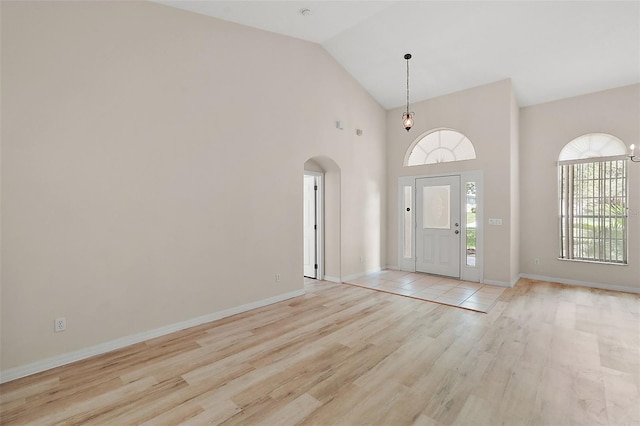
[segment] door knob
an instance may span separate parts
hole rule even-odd
[[[455,226],[457,227],[460,225],[457,223],[455,223]]]
[[[459,234],[460,231],[459,230],[455,230],[455,234]]]

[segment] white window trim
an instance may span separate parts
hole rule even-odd
[[[592,132],[584,134],[573,139],[563,146],[558,156],[559,160],[557,164],[558,180],[558,231],[557,231],[559,247],[558,248],[560,254],[557,259],[562,261],[588,263],[595,263],[604,265],[621,266],[627,266],[629,262],[629,225],[628,220],[625,227],[626,239],[625,258],[623,262],[612,262],[593,259],[576,259],[568,257],[562,257],[563,249],[565,242],[562,231],[562,204],[563,183],[561,179],[561,170],[562,166],[569,165],[591,163],[606,161],[612,161],[627,160],[626,150],[626,146],[622,140],[612,134],[600,132]],[[605,138],[616,147],[619,155],[591,156],[584,156],[585,152],[579,153],[576,157],[560,160],[563,157],[569,157],[566,153],[569,148],[574,144],[581,145],[583,139],[589,139],[593,137],[598,137]],[[629,176],[627,169],[626,182],[626,200],[629,201]],[[578,152],[577,146],[574,151]]]
[[[556,259],[560,261],[583,263],[593,263],[602,265],[619,266],[629,266],[629,224],[627,219],[625,228],[626,238],[625,258],[623,262],[613,262],[590,259],[581,259],[562,257],[563,247],[564,242],[562,235],[562,215],[560,209],[562,209],[561,201],[562,199],[563,185],[560,171],[562,166],[569,165],[590,163],[594,163],[602,161],[613,161],[628,160],[627,155],[619,155],[617,156],[595,157],[573,160],[565,160],[557,162],[558,183],[558,228],[557,232],[558,238],[558,249],[560,254]],[[625,199],[629,202],[629,176],[627,167],[626,184],[626,192]]]

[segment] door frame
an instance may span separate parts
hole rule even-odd
[[[415,271],[429,273],[459,279],[461,274],[461,251],[462,210],[460,193],[461,189],[461,180],[459,174],[442,177],[435,177],[415,179],[416,186],[415,191],[415,208],[413,218],[415,222],[415,236],[413,240],[415,244]],[[424,204],[427,200],[424,194],[425,189],[449,187],[446,212],[447,228],[435,228],[428,226],[423,222],[428,212],[433,213],[432,205],[428,207]],[[430,251],[430,259],[424,258]]]
[[[316,239],[316,259],[318,266],[316,273],[316,280],[324,280],[324,173],[319,172],[304,170],[304,176],[314,176],[316,184],[318,188],[316,192],[316,201],[315,205],[316,209],[316,222],[317,226]]]
[[[461,232],[465,238],[460,238],[460,280],[475,282],[483,282],[484,262],[484,252],[483,247],[484,227],[483,223],[484,213],[483,202],[484,196],[483,171],[467,171],[465,172],[455,172],[443,174],[435,174],[404,176],[398,178],[396,212],[398,213],[397,220],[397,246],[398,268],[404,271],[415,272],[416,249],[415,245],[416,233],[416,179],[456,176],[460,177]],[[467,230],[466,215],[466,186],[467,182],[476,182],[476,245],[475,266],[467,266],[466,250],[466,234]],[[403,257],[404,237],[404,189],[407,185],[411,187],[412,198],[411,203],[412,218],[411,231],[411,257]]]

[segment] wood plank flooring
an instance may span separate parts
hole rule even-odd
[[[506,289],[492,310],[485,314],[350,286],[316,281],[306,284],[307,295],[138,344],[123,349],[0,385],[0,424],[22,424],[171,425],[175,424],[336,425],[378,424],[383,425],[640,425],[640,296],[521,279],[513,289]]]

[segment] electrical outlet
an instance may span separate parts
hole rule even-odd
[[[360,256],[360,263],[363,264],[364,264],[364,257],[362,256]]]
[[[280,282],[281,276],[278,272],[275,276],[275,280],[276,282]]]
[[[540,259],[538,258],[534,258],[533,262],[535,265],[539,265],[540,263]]]
[[[65,331],[66,327],[66,318],[64,317],[59,318],[55,319],[54,324],[54,331],[57,332]]]

